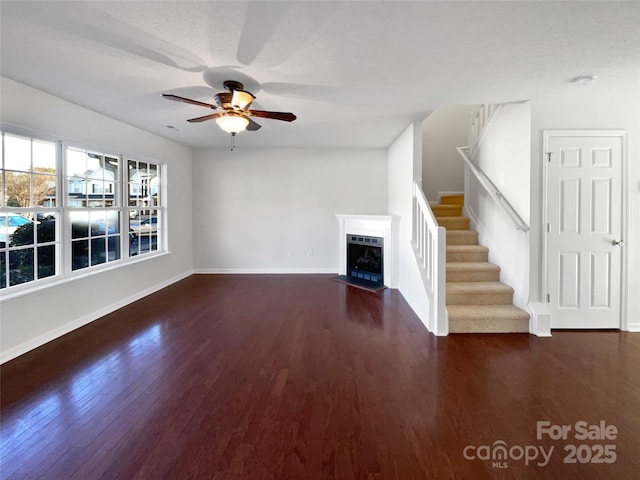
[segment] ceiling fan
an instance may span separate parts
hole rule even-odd
[[[276,112],[257,110],[253,110],[249,108],[256,96],[245,90],[243,84],[236,81],[228,80],[222,83],[227,92],[220,92],[214,95],[216,105],[171,94],[162,94],[165,99],[196,105],[214,110],[217,112],[186,120],[192,123],[201,122],[212,119],[216,119],[217,124],[225,131],[234,136],[242,130],[255,131],[262,127],[249,117],[258,117],[291,122],[297,118],[292,112]]]

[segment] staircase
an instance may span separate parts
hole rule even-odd
[[[450,333],[505,333],[529,331],[529,314],[521,309],[513,305],[513,288],[499,281],[500,267],[488,262],[488,248],[478,245],[478,232],[470,229],[470,218],[462,216],[464,195],[447,195],[440,198],[440,204],[432,204],[431,208],[438,223],[446,229],[446,305],[448,313]]]

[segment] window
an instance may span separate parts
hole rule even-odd
[[[0,288],[17,285],[56,275],[60,244],[55,221],[58,215],[57,174],[57,143],[3,133],[0,166]]]
[[[117,156],[94,152],[74,147],[67,147],[65,153],[66,180],[68,185],[81,186],[86,188],[75,188],[67,193],[67,202],[71,227],[71,269],[76,270],[120,260],[122,240],[119,201],[117,193],[120,189],[120,160]]]
[[[102,265],[125,261],[129,258],[162,250],[161,233],[164,212],[161,203],[161,167],[156,163],[131,159],[124,161],[122,156],[94,151],[74,145],[67,146],[62,150],[59,142],[5,132],[0,132],[2,140],[0,151],[0,289]]]
[[[130,248],[130,255],[134,255],[158,251],[158,238],[160,219],[160,188],[159,166],[155,164],[128,159],[127,163],[128,169],[128,185],[127,204],[129,229],[133,236]]]

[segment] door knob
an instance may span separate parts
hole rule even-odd
[[[614,246],[618,246],[622,247],[624,245],[624,241],[622,240],[614,240],[610,243]]]

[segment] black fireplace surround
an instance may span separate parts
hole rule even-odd
[[[349,234],[347,234],[347,268],[346,273],[348,278],[355,283],[363,284],[363,286],[380,287],[384,286],[383,265],[383,238]]]

